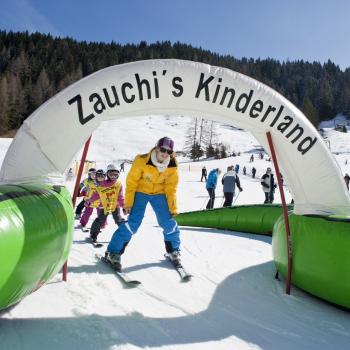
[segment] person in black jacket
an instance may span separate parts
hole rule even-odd
[[[274,199],[274,193],[276,186],[274,176],[270,167],[268,167],[265,174],[262,176],[261,181],[262,188],[265,194],[265,199],[264,203],[273,203]]]
[[[346,186],[349,191],[349,188],[350,176],[346,173],[344,177],[344,178],[346,185]]]
[[[206,183],[207,179],[207,171],[205,166],[204,165],[202,169],[201,182],[203,181],[203,177],[204,178]]]

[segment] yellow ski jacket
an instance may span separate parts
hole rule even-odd
[[[177,214],[176,194],[178,182],[178,164],[174,155],[172,155],[168,166],[163,172],[160,172],[151,160],[151,153],[154,147],[148,154],[137,155],[127,176],[126,183],[125,208],[126,207],[132,208],[134,202],[135,192],[139,192],[152,195],[155,194],[165,194],[171,215]]]

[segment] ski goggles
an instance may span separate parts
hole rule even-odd
[[[110,170],[112,171],[108,171],[108,176],[111,177],[119,177],[119,171],[115,170],[117,171],[114,170]]]
[[[168,149],[164,147],[159,147],[160,152],[163,153],[168,153],[166,154],[171,155],[173,154],[173,150]]]

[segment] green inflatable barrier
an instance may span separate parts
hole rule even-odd
[[[305,216],[289,214],[292,245],[292,284],[318,297],[341,306],[350,308],[350,219],[337,216],[330,217],[318,216]],[[283,276],[287,277],[287,254],[286,235],[282,207],[278,205],[249,205],[183,213],[178,215],[176,219],[179,225],[199,227],[206,227],[262,234],[273,234],[272,242],[274,259],[277,269]]]
[[[19,302],[23,297],[31,293],[55,275],[66,261],[72,241],[73,227],[73,213],[71,201],[71,196],[65,187],[42,185],[2,185],[0,189],[0,310]]]
[[[293,215],[289,215],[292,245],[292,283],[304,290],[310,293],[328,301],[345,307],[350,308],[350,219],[344,219],[328,217],[318,217]],[[287,276],[287,256],[285,227],[283,217],[279,217],[274,227],[272,244],[273,248],[273,254],[277,269],[282,275]]]
[[[282,214],[282,209],[281,205],[244,205],[231,207],[181,213],[175,218],[179,225],[186,226],[204,227],[211,228],[226,229],[243,232],[272,235],[273,226],[277,220]]]

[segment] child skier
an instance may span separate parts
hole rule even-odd
[[[90,237],[94,243],[97,241],[97,237],[109,214],[111,213],[116,224],[119,225],[123,220],[120,214],[120,210],[124,205],[123,189],[121,182],[117,180],[119,176],[119,172],[113,164],[107,165],[107,173],[106,171],[107,179],[100,181],[96,189],[88,201],[88,205],[99,199],[102,205],[103,209],[101,209],[97,217],[94,221],[91,227],[90,232]]]
[[[85,200],[87,200],[91,194],[88,190],[88,192],[82,192],[82,189],[94,185],[94,183],[96,176],[96,169],[91,167],[88,171],[88,178],[84,179],[80,184],[80,190],[79,197],[83,196],[83,200],[77,205],[75,213],[75,217],[76,221],[81,219],[81,215],[85,205]]]

